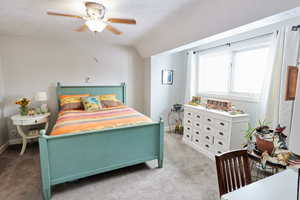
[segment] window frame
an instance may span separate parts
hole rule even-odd
[[[233,73],[236,66],[234,60],[235,62],[235,59],[236,53],[246,51],[258,49],[263,48],[270,48],[270,43],[268,42],[262,42],[258,43],[245,43],[242,45],[238,45],[235,47],[228,47],[228,49],[222,51],[227,51],[230,56],[229,66],[228,73],[228,92],[205,91],[200,91],[199,87],[198,90],[199,95],[204,96],[210,98],[225,98],[231,100],[239,100],[251,102],[259,102],[260,100],[261,93],[259,93],[235,92],[234,89],[234,73]],[[200,57],[214,52],[212,50],[208,53],[198,54],[198,59],[197,57],[198,61]],[[197,86],[199,83],[199,60],[198,62],[198,67],[197,65],[198,73],[198,82]]]

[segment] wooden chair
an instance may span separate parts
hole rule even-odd
[[[229,152],[218,156],[217,155],[215,156],[216,164],[218,179],[220,196],[227,193],[235,190],[246,185],[251,183],[251,173],[248,158],[247,150],[238,150],[236,151]]]

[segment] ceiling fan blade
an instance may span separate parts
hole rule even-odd
[[[82,17],[77,15],[66,14],[53,12],[47,12],[48,15],[59,16],[68,17],[82,19]]]
[[[132,19],[128,19],[114,18],[108,18],[108,20],[106,21],[113,23],[118,23],[127,24],[131,24],[135,25],[136,24],[136,20]]]
[[[83,25],[74,31],[80,32],[84,32],[88,30],[88,26],[85,24]]]
[[[112,26],[108,24],[106,27],[106,29],[115,34],[118,35],[122,34],[122,32],[121,32]]]

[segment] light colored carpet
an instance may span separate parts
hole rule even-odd
[[[180,135],[166,134],[165,143],[165,157],[164,168],[160,169],[157,168],[157,162],[150,162],[93,176],[67,183],[55,186],[52,190],[52,200],[153,200],[214,200],[219,199],[215,166],[214,162],[182,143]],[[0,199],[13,200],[36,200],[41,199],[40,173],[38,151],[38,145],[30,145],[27,152],[22,156],[18,155],[20,146],[11,147],[0,156]]]

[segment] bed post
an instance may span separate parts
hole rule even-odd
[[[121,84],[123,92],[123,104],[127,104],[126,97],[126,84],[127,83],[123,82]]]
[[[60,93],[61,83],[59,82],[57,82],[56,93],[57,96],[58,110],[60,110],[60,100],[59,96],[62,95]]]
[[[160,117],[159,126],[160,126],[159,139],[159,149],[158,164],[158,168],[162,168],[163,167],[164,151],[164,123],[162,117]]]
[[[45,130],[41,130],[40,133],[39,141],[40,159],[41,170],[42,184],[42,189],[43,199],[46,200],[50,200],[51,196],[51,190],[50,173],[50,169],[48,157],[48,148],[47,139],[45,138],[45,134],[46,134]]]

